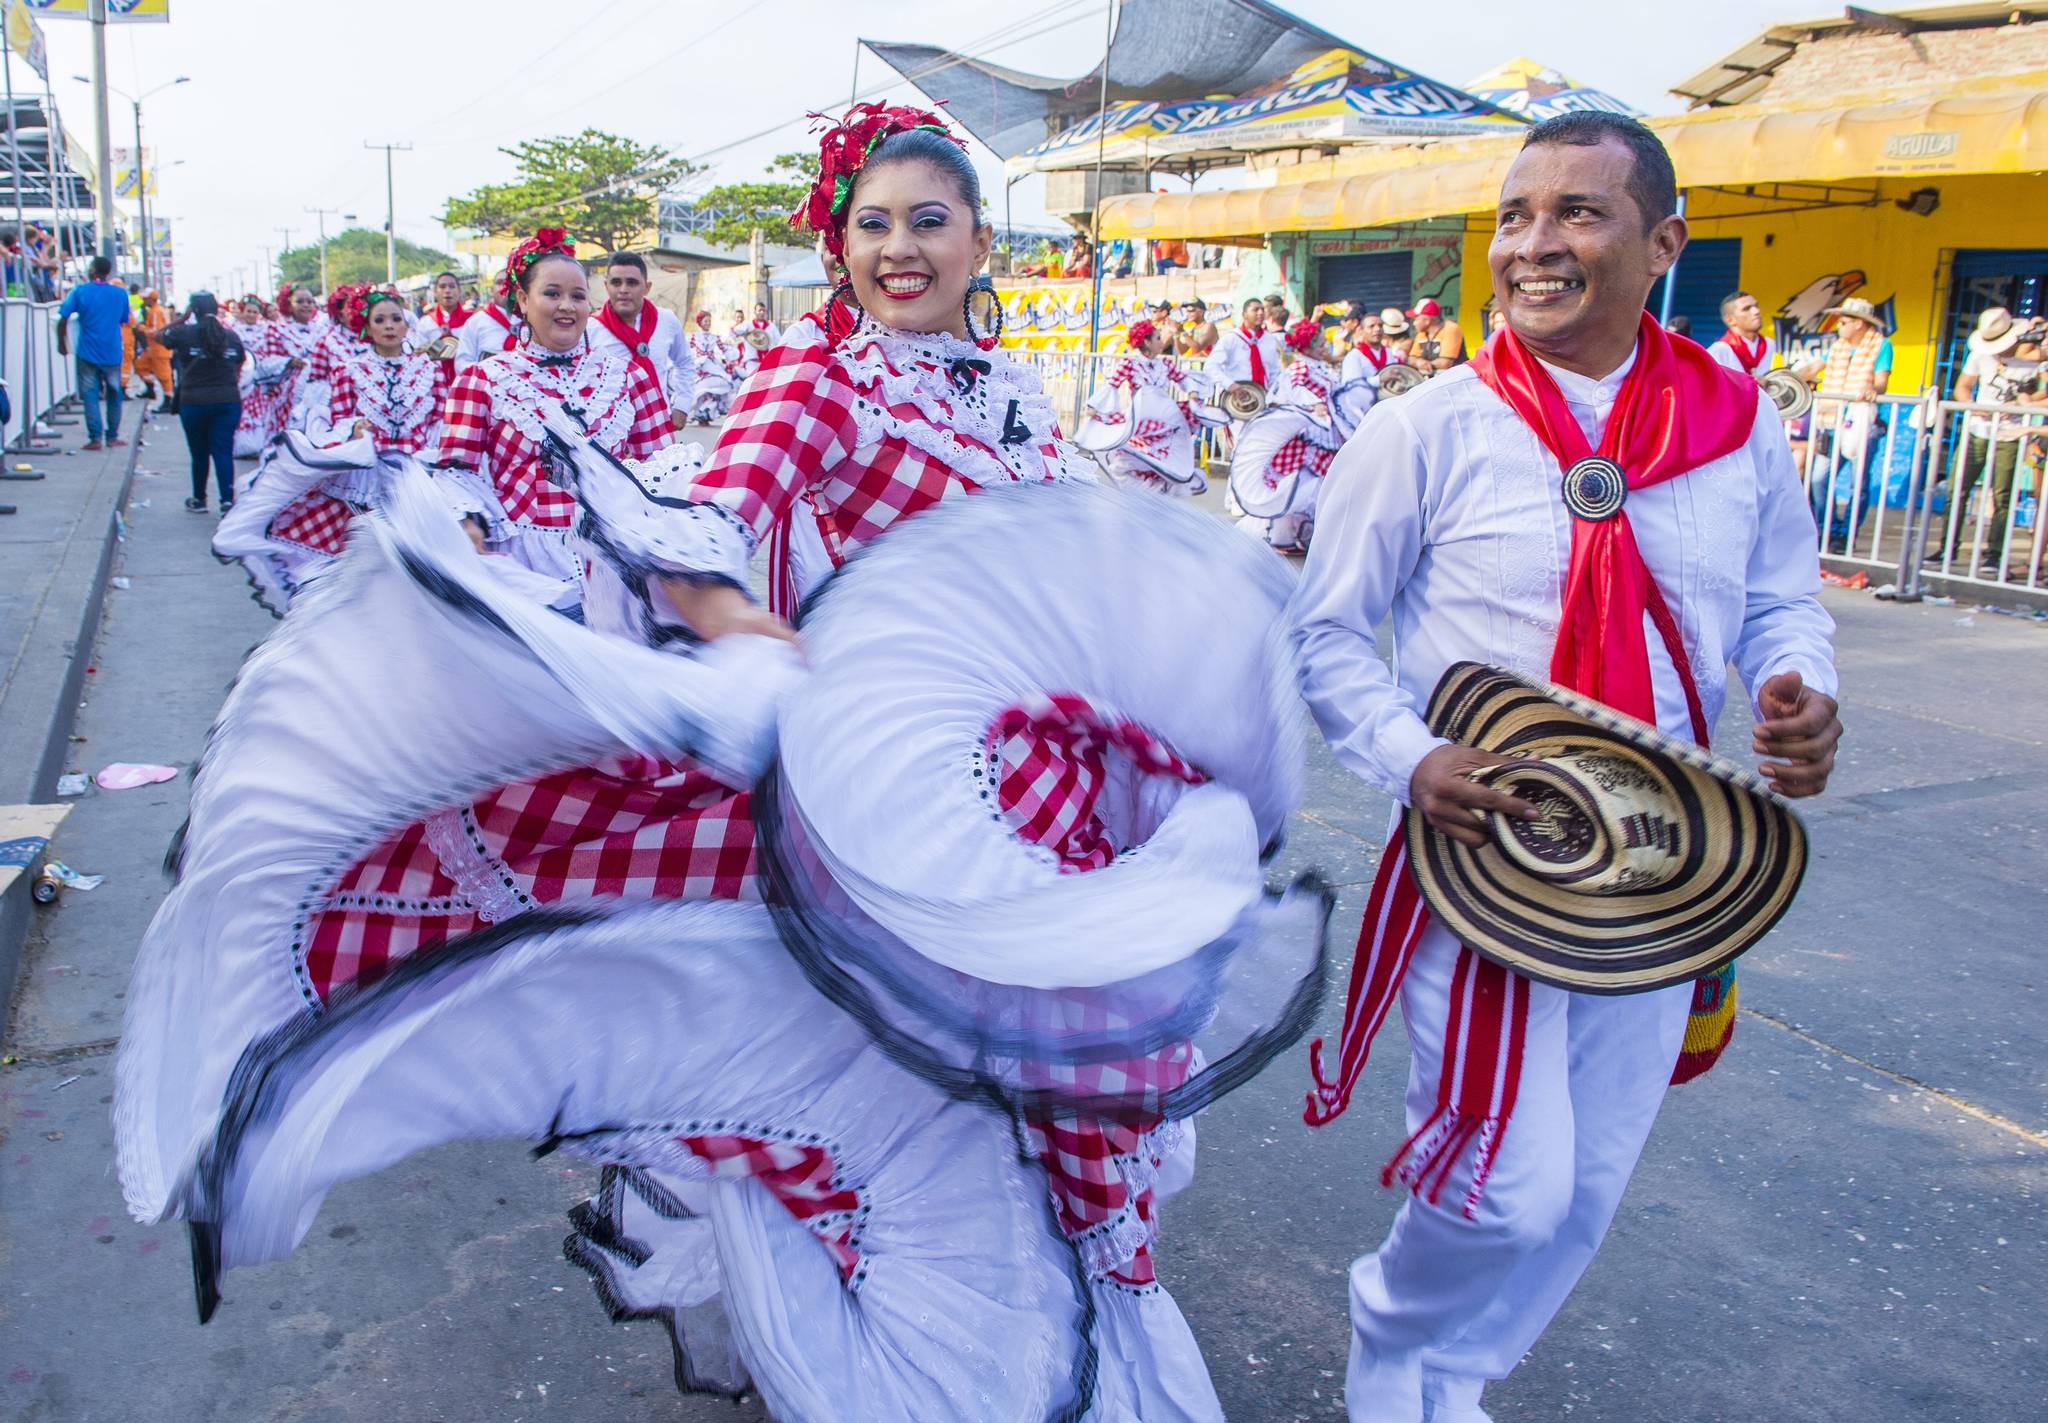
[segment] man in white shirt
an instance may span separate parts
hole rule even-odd
[[[1720,310],[1725,329],[1723,336],[1708,348],[1714,359],[1724,366],[1754,376],[1760,376],[1772,369],[1777,348],[1772,338],[1762,334],[1763,314],[1757,298],[1746,292],[1734,292],[1722,300]]]
[[[608,299],[586,328],[592,349],[612,353],[644,364],[665,396],[675,429],[686,425],[695,403],[696,363],[680,320],[672,313],[648,300],[649,286],[644,257],[625,251],[608,256],[605,282]]]
[[[487,356],[516,346],[523,321],[506,309],[509,282],[506,274],[501,270],[494,282],[492,299],[479,304],[458,331],[458,344],[455,360],[457,373],[477,363]]]
[[[1509,323],[1480,354],[1400,399],[1377,405],[1331,467],[1294,615],[1304,694],[1338,760],[1452,837],[1479,846],[1486,815],[1534,816],[1526,804],[1467,777],[1502,758],[1437,739],[1419,711],[1450,664],[1467,658],[1565,684],[1699,741],[1720,711],[1731,660],[1752,694],[1763,773],[1786,796],[1823,790],[1839,736],[1830,619],[1820,605],[1815,531],[1773,406],[1644,315],[1644,298],[1687,239],[1668,156],[1648,128],[1611,114],[1575,113],[1535,126],[1505,179],[1489,256],[1495,296]],[[1353,1264],[1347,1408],[1357,1423],[1482,1423],[1481,1388],[1517,1365],[1570,1293],[1607,1230],[1677,1063],[1693,995],[1688,985],[1631,996],[1584,995],[1506,975],[1526,1017],[1505,1037],[1496,1008],[1492,1044],[1509,1087],[1485,1119],[1444,1117],[1447,1091],[1462,1095],[1476,1033],[1448,1042],[1461,946],[1434,922],[1402,942],[1410,956],[1385,986],[1360,978],[1346,1012],[1344,1081],[1319,1081],[1312,1122],[1340,1113],[1378,1018],[1398,990],[1410,1042],[1407,1141],[1387,1169],[1412,1190],[1382,1247]],[[1595,463],[1584,450],[1615,461],[1628,487],[1618,504],[1593,501]],[[1566,583],[1576,549],[1609,553],[1612,567]],[[1368,904],[1360,960],[1396,937]],[[1380,660],[1376,629],[1391,616],[1399,671]],[[1395,841],[1373,895],[1408,873]]]
[[[1253,297],[1243,303],[1238,324],[1233,330],[1219,338],[1210,354],[1205,368],[1213,377],[1218,392],[1234,383],[1252,383],[1271,391],[1279,380],[1281,369],[1276,343],[1269,341],[1265,326],[1265,307],[1261,298]]]
[[[1350,329],[1351,346],[1344,357],[1340,372],[1340,384],[1359,379],[1369,379],[1376,383],[1378,375],[1389,365],[1399,363],[1393,351],[1385,344],[1382,317],[1359,303],[1351,303],[1345,323]]]

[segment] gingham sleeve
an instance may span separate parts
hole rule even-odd
[[[694,489],[696,498],[717,504],[750,528],[757,542],[785,514],[799,491],[848,458],[853,446],[853,387],[827,347],[813,343],[786,343],[771,349],[740,393],[724,429]]]
[[[443,465],[457,465],[480,471],[485,469],[491,407],[491,394],[483,363],[462,370],[450,390],[444,407],[442,431],[433,463]]]
[[[625,459],[647,459],[672,443],[674,434],[666,399],[658,383],[641,362],[631,360],[629,364],[628,391],[634,414],[633,423],[618,454]]]
[[[357,396],[352,374],[344,367],[333,372],[329,379],[328,421],[332,428],[345,439],[355,412]]]

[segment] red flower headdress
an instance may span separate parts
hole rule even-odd
[[[845,213],[855,178],[877,146],[885,139],[897,133],[920,129],[936,132],[964,149],[966,145],[948,129],[938,114],[913,107],[860,103],[849,109],[843,119],[833,124],[819,113],[811,116],[830,124],[820,139],[820,165],[818,175],[803,202],[788,218],[792,227],[818,235],[833,258],[843,258]]]
[[[278,290],[275,297],[275,304],[281,313],[289,310],[291,300],[297,289],[294,284],[284,283]]]
[[[358,288],[353,284],[341,283],[332,288],[325,298],[324,307],[327,316],[336,323],[342,323],[343,311],[350,294]]]
[[[573,259],[577,256],[575,246],[567,237],[565,229],[557,227],[543,227],[517,245],[507,258],[505,270],[508,282],[516,282],[533,263],[544,257],[557,255]]]
[[[1130,326],[1126,334],[1127,341],[1133,349],[1142,350],[1143,344],[1155,334],[1157,328],[1150,319],[1141,319]]]
[[[1285,344],[1291,349],[1299,353],[1307,353],[1321,334],[1320,326],[1314,318],[1304,317],[1291,324],[1284,336]]]
[[[365,334],[371,308],[380,301],[402,304],[401,298],[391,293],[364,284],[347,287],[340,318],[346,328],[359,338]]]
[[[264,305],[264,299],[254,293],[245,293],[241,298],[238,305],[256,305],[260,310]]]

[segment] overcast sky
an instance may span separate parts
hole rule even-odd
[[[722,0],[717,6],[657,0],[171,0],[172,23],[109,27],[109,81],[132,95],[187,74],[192,82],[157,94],[144,106],[145,141],[159,153],[159,210],[174,221],[179,287],[249,276],[290,232],[295,245],[311,237],[314,206],[357,213],[363,225],[381,226],[385,210],[384,159],[363,142],[412,141],[413,151],[396,155],[397,225],[403,237],[443,245],[436,217],[446,196],[511,175],[499,145],[594,125],[716,164],[715,181],[757,178],[773,154],[801,146],[806,110],[845,105],[852,85],[856,36],[960,46],[1010,67],[1059,76],[1085,72],[1103,42],[1103,0],[1020,0],[1000,8],[954,0]],[[1648,7],[1635,0],[1569,0],[1542,8],[1503,0],[1367,5],[1354,0],[1293,0],[1290,9],[1350,42],[1434,78],[1461,84],[1523,53],[1654,113],[1679,109],[1665,89],[1767,26],[1828,7],[1762,0]],[[89,73],[89,26],[46,18],[53,87],[67,126],[92,142],[90,90],[68,76]],[[1017,222],[1042,220],[1041,181],[1027,179],[1013,194]],[[112,111],[115,146],[128,146],[133,112],[117,97]],[[863,89],[888,77],[879,59],[862,56]],[[995,47],[976,45],[1001,25],[1027,36]],[[986,184],[999,193],[999,162],[979,149]],[[17,94],[36,81],[16,62]]]

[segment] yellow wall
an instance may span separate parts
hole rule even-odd
[[[1717,193],[1697,194],[1690,204],[1691,229],[1696,237],[1740,237],[1742,286],[1759,297],[1771,331],[1775,319],[1798,318],[1816,307],[1851,294],[1893,307],[1894,393],[1916,393],[1933,373],[1936,352],[1930,339],[1946,318],[1945,254],[1957,250],[1999,248],[2048,248],[2048,221],[2039,177],[2015,175],[1877,181],[1878,205],[1739,217],[1716,217],[1759,204]],[[1939,190],[1939,206],[1925,218],[1898,208],[1894,201],[1925,185]]]
[[[1788,204],[1701,190],[1688,195],[1688,217],[1694,238],[1741,238],[1741,287],[1756,295],[1765,312],[1767,332],[1783,321],[1812,332],[1818,310],[1853,294],[1893,309],[1894,393],[1916,393],[1932,374],[1936,354],[1929,336],[1946,317],[1945,257],[1958,249],[2048,249],[2048,210],[2041,179],[2033,175],[1938,177],[1867,181],[1853,186],[1877,190],[1878,204],[1728,216]],[[1476,314],[1491,297],[1485,218],[1472,216],[1465,241],[1462,309]],[[1925,218],[1898,208],[1894,201],[1925,185],[1938,189],[1939,205]],[[1719,330],[1695,332],[1703,340],[1716,339]]]

